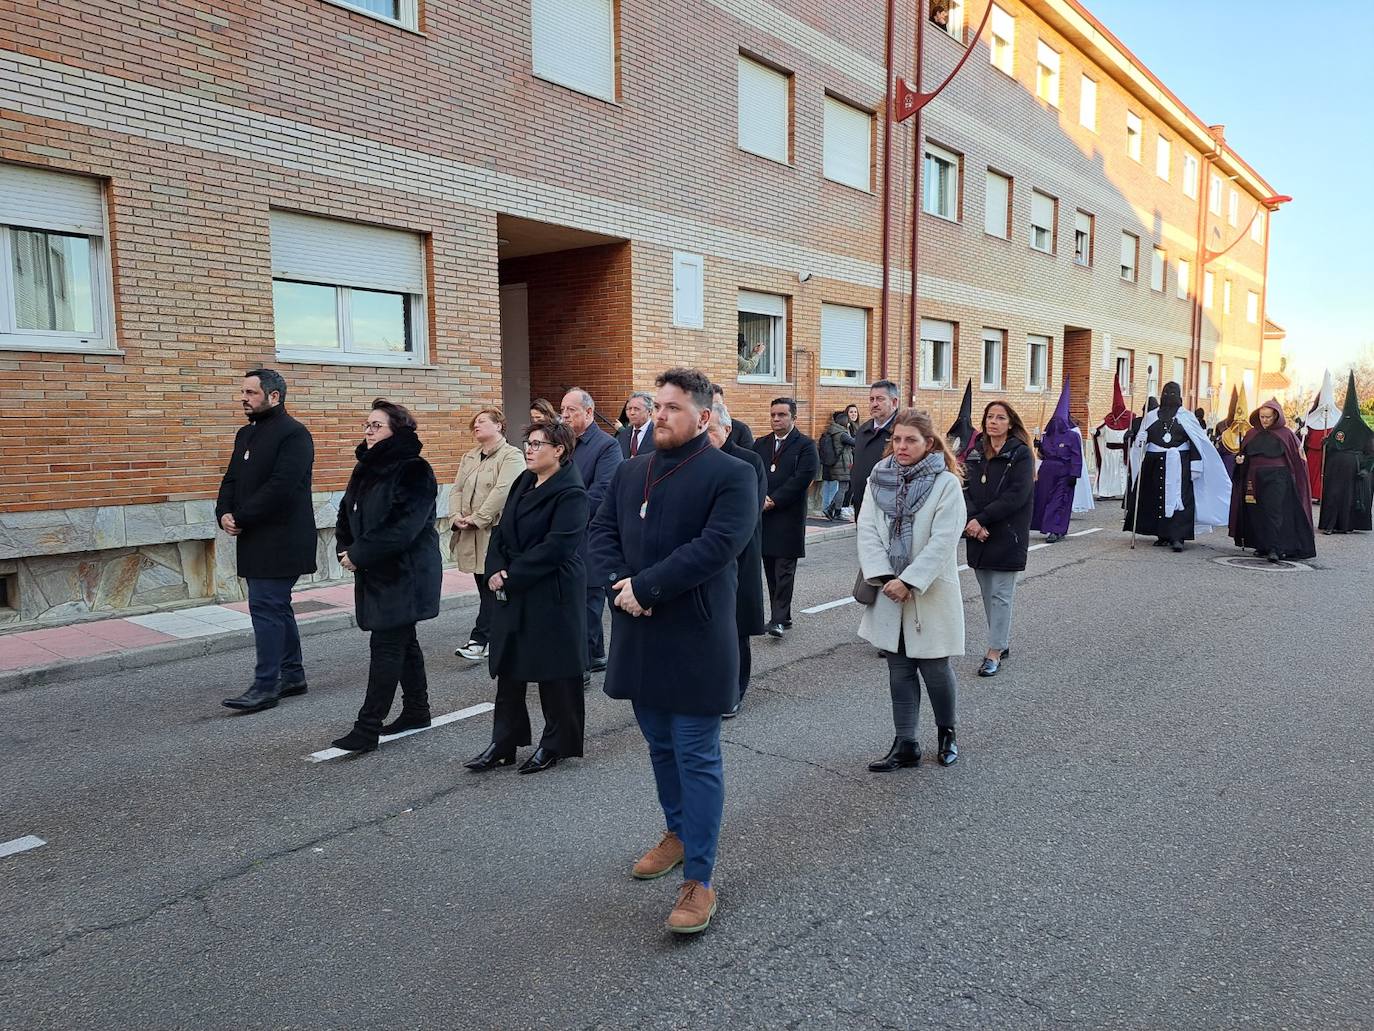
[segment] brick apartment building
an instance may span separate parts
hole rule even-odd
[[[322,578],[338,578],[330,527],[368,402],[380,394],[411,405],[441,481],[454,475],[474,408],[498,400],[519,420],[530,398],[584,385],[613,417],[625,395],[671,364],[695,364],[726,385],[732,408],[759,428],[772,396],[794,395],[812,432],[883,374],[899,380],[947,423],[968,377],[979,403],[1004,396],[1036,423],[1068,374],[1083,425],[1100,420],[1117,374],[1136,406],[1168,378],[1197,379],[1201,403],[1261,369],[1268,225],[1259,203],[1274,191],[1074,0],[1000,0],[970,62],[924,116],[919,352],[911,357],[907,253],[916,142],[911,122],[892,129],[892,281],[887,348],[880,338],[885,5],[877,0],[707,0],[691,5],[639,0],[18,0],[0,8],[0,616],[9,625],[238,593],[230,541],[215,532],[211,501],[240,414],[234,397],[242,370],[272,364],[289,379],[289,406],[314,432]],[[938,1],[949,27],[927,25],[924,82],[942,80],[984,16],[983,0]],[[896,74],[911,79],[916,10],[906,4],[895,14]],[[1199,368],[1188,368],[1195,296],[1202,325]],[[1200,276],[1198,234],[1217,257]]]

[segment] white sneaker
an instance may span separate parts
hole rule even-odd
[[[469,641],[466,645],[455,650],[455,655],[474,662],[483,661],[488,655],[488,645]]]

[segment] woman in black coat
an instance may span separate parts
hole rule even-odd
[[[360,629],[371,631],[369,676],[365,698],[353,730],[332,745],[351,751],[375,750],[379,736],[429,726],[431,720],[424,660],[416,634],[416,623],[438,616],[442,574],[436,523],[437,482],[432,467],[422,457],[415,419],[405,407],[379,398],[375,402],[364,426],[365,438],[355,451],[358,460],[339,508],[335,541],[341,565],[355,575],[356,620]],[[404,695],[399,718],[383,727],[383,721],[391,709],[398,681]]]
[[[1009,639],[1016,575],[1026,567],[1034,491],[1034,464],[1028,435],[1017,412],[1006,402],[994,401],[985,406],[981,426],[982,433],[967,456],[964,495],[969,519],[965,529],[967,562],[977,578],[989,628],[989,647],[978,671],[980,677],[996,676],[1002,662],[1009,654]]]
[[[585,707],[582,674],[587,664],[585,592],[587,577],[580,551],[589,516],[589,498],[582,480],[570,459],[577,442],[570,428],[561,422],[530,426],[526,431],[525,454],[526,469],[513,483],[502,515],[488,546],[485,575],[497,601],[492,614],[488,661],[490,673],[497,681],[492,741],[485,751],[464,765],[478,773],[513,763],[517,746],[531,744],[531,729],[525,697],[528,682],[537,682],[545,724],[538,748],[518,769],[523,774],[541,772],[565,758],[583,755]]]

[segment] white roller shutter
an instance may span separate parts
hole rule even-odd
[[[788,77],[757,62],[741,56],[738,62],[738,143],[741,148],[784,163],[788,161],[789,100],[788,93]]]
[[[786,298],[782,296],[741,290],[738,294],[738,311],[780,317],[786,317]]]
[[[820,365],[822,369],[854,371],[862,379],[866,368],[868,315],[866,309],[834,304],[822,304],[821,315]]]
[[[947,342],[952,344],[954,339],[954,323],[945,321],[928,319],[921,319],[921,339],[927,340]]]
[[[320,217],[273,211],[271,215],[272,275],[276,278],[412,294],[424,294],[424,263],[421,236],[412,232],[380,228]]]
[[[92,236],[103,236],[105,232],[103,193],[100,181],[89,177],[9,164],[0,164],[0,224]]]
[[[827,96],[824,111],[824,175],[830,179],[866,191],[871,188],[870,158],[872,117],[867,113]]]
[[[1054,199],[1049,196],[1037,191],[1032,191],[1032,224],[1053,231],[1054,225]]]
[[[533,0],[531,7],[533,63],[534,74],[575,90],[608,100],[615,100],[615,41],[613,0]]]
[[[985,230],[988,234],[1001,238],[1007,238],[1009,234],[1009,206],[1010,180],[1001,174],[988,170],[986,178]]]

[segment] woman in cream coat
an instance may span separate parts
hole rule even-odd
[[[499,519],[513,482],[526,467],[522,451],[507,442],[504,435],[505,419],[500,409],[488,408],[478,412],[470,426],[478,445],[463,457],[450,496],[451,531],[450,555],[460,570],[474,575],[480,601],[476,621],[466,644],[456,649],[455,654],[474,662],[485,660],[487,655],[494,595],[484,574],[487,549],[493,529]]]
[[[955,679],[950,657],[964,654],[965,636],[962,595],[957,570],[957,547],[967,522],[960,471],[942,436],[934,430],[927,414],[908,407],[894,416],[889,452],[871,473],[857,527],[858,556],[865,583],[878,588],[877,598],[863,613],[858,634],[886,653],[896,736],[887,756],[868,765],[873,773],[918,766],[921,754],[917,739],[921,680],[925,682],[938,727],[938,762],[945,767],[957,761]]]

